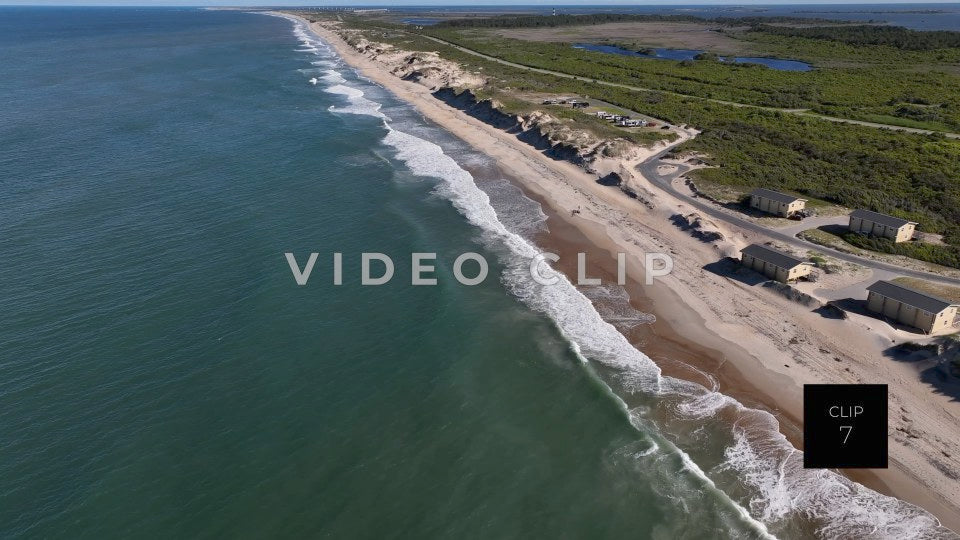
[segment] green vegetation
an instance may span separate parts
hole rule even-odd
[[[829,247],[836,250],[857,255],[862,255],[866,252],[844,242],[840,237],[820,229],[808,229],[796,235],[800,238],[822,246]]]
[[[870,251],[908,257],[918,260],[948,267],[960,268],[960,247],[953,245],[943,245],[911,242],[895,243],[888,239],[863,235],[851,232],[836,235],[821,229],[812,229],[802,232],[797,236],[811,242],[845,252],[861,255]]]
[[[625,129],[617,127],[607,121],[590,114],[562,105],[543,105],[514,97],[514,93],[495,88],[486,88],[475,93],[478,99],[490,99],[499,103],[501,111],[514,115],[525,115],[537,110],[541,110],[558,119],[571,121],[571,126],[591,132],[601,139],[609,139],[622,138],[641,145],[645,145],[662,140],[671,141],[676,140],[676,134],[659,130],[641,129]]]
[[[436,28],[429,33],[481,52],[516,63],[568,73],[582,78],[653,89],[641,92],[581,83],[578,90],[609,102],[680,124],[691,124],[705,131],[686,148],[706,152],[718,167],[694,172],[698,179],[727,185],[758,186],[786,189],[845,206],[867,208],[920,221],[924,230],[944,233],[949,243],[960,244],[960,187],[955,179],[960,177],[960,143],[937,136],[917,136],[854,126],[842,126],[774,111],[738,108],[678,95],[674,92],[760,105],[798,107],[828,96],[833,104],[826,112],[835,114],[867,105],[871,111],[891,108],[891,114],[909,115],[911,123],[936,118],[960,126],[960,118],[921,116],[917,112],[960,111],[960,106],[929,106],[938,100],[959,100],[960,96],[946,88],[960,86],[960,76],[934,73],[900,78],[863,69],[846,70],[832,69],[811,73],[783,72],[757,66],[698,61],[683,63],[595,53],[571,48],[566,44],[526,42],[473,33],[465,34]],[[561,87],[578,86],[565,81]]]
[[[759,31],[782,36],[799,37],[835,41],[855,45],[883,45],[906,50],[929,50],[960,47],[960,32],[946,31],[917,31],[900,27],[869,25],[844,26],[801,27],[779,26],[764,24],[753,28],[753,31]]]
[[[407,27],[403,25],[388,25],[359,18],[349,18],[349,27],[364,30],[368,38],[413,51],[437,52],[444,58],[455,61],[468,70],[487,74],[496,73],[496,78],[506,84],[494,84],[474,91],[477,98],[496,100],[501,106],[501,110],[509,114],[522,115],[537,110],[547,110],[552,117],[575,121],[578,127],[592,132],[599,138],[621,138],[640,144],[646,144],[663,140],[673,141],[676,137],[675,133],[658,130],[621,129],[592,115],[563,106],[545,106],[515,97],[518,93],[538,93],[547,90],[563,94],[602,97],[594,93],[586,92],[594,87],[583,81],[576,81],[496,64],[459,50],[404,31]]]
[[[685,15],[631,14],[599,13],[597,14],[573,15],[566,14],[552,15],[502,15],[491,17],[456,19],[440,22],[434,27],[443,28],[531,28],[592,25],[621,22],[677,22],[712,23],[730,26],[760,25],[764,23],[794,23],[798,24],[823,23],[838,23],[843,22],[821,19],[786,17],[751,17],[731,18],[727,17],[707,18]]]
[[[904,256],[949,267],[960,268],[960,248],[954,246],[908,242],[896,243],[889,239],[877,237],[870,237],[851,232],[842,235],[843,240],[854,246],[874,251]]]
[[[916,64],[891,64],[887,68],[910,74],[901,77],[880,67],[839,69],[823,68],[807,73],[777,71],[757,66],[694,61],[688,66],[665,60],[652,60],[584,51],[561,44],[511,40],[470,31],[437,28],[423,30],[442,39],[516,63],[567,73],[579,78],[571,79],[498,64],[413,33],[379,30],[376,38],[408,49],[434,51],[474,71],[486,74],[499,97],[521,92],[582,95],[678,124],[700,127],[702,133],[676,150],[704,153],[712,167],[691,172],[698,185],[727,186],[745,190],[759,186],[790,191],[846,207],[870,209],[918,221],[922,230],[943,234],[947,246],[916,246],[908,255],[947,264],[957,259],[960,242],[960,141],[937,135],[918,135],[833,122],[769,109],[733,106],[702,99],[718,97],[749,104],[830,102],[831,112],[859,111],[889,108],[924,110],[937,107],[951,115],[949,121],[959,121],[960,104],[960,76],[929,71],[925,64],[933,52],[906,51]],[[797,49],[822,55],[836,49],[838,58],[852,58],[859,51],[893,62],[901,52],[884,46],[855,46],[843,43],[749,32],[751,36],[780,44],[817,42]],[[648,89],[643,91],[595,84],[593,79]]]
[[[551,115],[557,118],[573,120],[577,126],[587,129],[601,138],[611,139],[616,138],[623,138],[638,144],[645,145],[662,140],[673,141],[678,137],[673,132],[650,129],[626,129],[617,127],[609,122],[590,114],[586,114],[580,111],[557,105],[537,108],[545,110]],[[501,103],[504,98],[502,92],[496,97]]]
[[[760,65],[716,62],[713,54],[705,54],[702,59],[682,62],[611,54],[573,48],[570,43],[540,42],[504,38],[479,30],[462,31],[433,27],[422,30],[427,34],[497,58],[528,66],[559,71],[582,77],[666,92],[766,107],[809,110],[828,115],[943,131],[960,131],[960,78],[954,64],[960,64],[960,50],[907,52],[884,46],[859,47],[820,40],[776,36],[761,32],[742,32],[731,34],[738,39],[755,43],[775,56],[805,60],[818,67],[810,72],[780,71]],[[630,50],[642,51],[645,43],[615,43]],[[832,67],[826,64],[841,61],[854,64],[847,67]],[[916,71],[917,64],[927,66],[920,77]]]
[[[688,146],[715,157],[710,161],[718,167],[697,171],[694,176],[705,181],[729,185],[761,186],[792,191],[848,207],[870,209],[918,221],[925,231],[944,233],[951,243],[960,243],[960,209],[952,205],[960,202],[960,142],[932,136],[911,135],[854,126],[830,125],[822,121],[760,112],[746,113],[738,111],[742,117],[730,119],[719,116]]]

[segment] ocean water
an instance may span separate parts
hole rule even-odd
[[[289,19],[242,12],[184,9],[0,8],[0,96],[5,104],[0,125],[0,279],[5,317],[0,332],[0,537],[54,538],[149,537],[515,538],[951,538],[928,513],[824,471],[803,471],[800,454],[781,437],[770,414],[746,409],[711,389],[669,378],[600,317],[584,294],[565,281],[550,287],[531,282],[524,269],[537,250],[528,238],[543,227],[543,212],[501,176],[493,164],[345,65],[320,40]],[[360,253],[385,252],[396,260],[396,276],[387,286],[360,286]],[[452,279],[453,260],[468,250],[490,261],[490,278],[473,288]],[[436,287],[410,285],[411,252],[437,252]],[[321,253],[307,285],[297,287],[283,253]],[[333,253],[343,253],[343,285],[333,285]]]

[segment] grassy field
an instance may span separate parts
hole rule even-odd
[[[867,253],[866,251],[851,245],[843,241],[841,237],[830,233],[823,230],[814,228],[802,232],[797,236],[816,244],[832,248],[840,251],[859,255],[863,255]]]
[[[748,41],[736,39],[728,34],[714,31],[716,25],[703,23],[623,22],[595,25],[547,28],[509,28],[474,31],[476,34],[487,33],[504,38],[543,42],[609,42],[632,43],[640,46],[697,49],[702,49],[721,54],[755,55],[763,52],[761,48]]]

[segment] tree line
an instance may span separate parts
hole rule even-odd
[[[689,173],[698,181],[734,186],[746,191],[757,186],[789,190],[850,207],[870,209],[920,222],[922,231],[942,233],[948,245],[914,250],[910,256],[952,265],[960,255],[960,166],[960,142],[935,135],[925,136],[830,122],[772,111],[732,107],[658,91],[637,91],[593,84],[593,78],[651,86],[658,78],[639,72],[641,79],[632,80],[638,65],[631,63],[622,74],[618,63],[629,58],[611,55],[607,58],[616,65],[605,65],[603,56],[587,61],[568,46],[485,39],[482,44],[465,39],[448,30],[441,33],[444,38],[516,62],[576,74],[578,79],[568,79],[498,64],[411,34],[403,34],[396,44],[404,48],[435,51],[473,71],[482,71],[493,76],[492,88],[509,87],[512,93],[551,91],[559,95],[583,95],[654,116],[675,125],[688,124],[704,130],[700,135],[678,148],[678,152],[699,152],[713,167]],[[649,61],[649,65],[661,70],[670,70],[673,62]],[[740,79],[742,73],[767,72],[772,70],[736,68]],[[858,80],[845,82],[854,89],[864,86]],[[901,99],[911,103],[925,100],[906,95]]]
[[[525,28],[591,25],[620,22],[678,22],[711,23],[732,26],[759,26],[765,23],[796,23],[809,24],[813,21],[819,23],[841,22],[824,19],[819,19],[788,17],[747,17],[735,18],[725,17],[707,18],[688,15],[599,13],[597,14],[575,15],[566,14],[550,15],[503,15],[488,17],[453,19],[437,23],[434,28]]]
[[[960,32],[950,31],[919,31],[902,27],[871,24],[849,25],[844,21],[816,18],[778,17],[721,17],[707,18],[698,16],[669,14],[648,14],[599,13],[580,15],[561,14],[555,15],[504,15],[446,20],[437,24],[436,28],[526,28],[592,25],[620,22],[682,22],[718,24],[724,26],[750,26],[751,30],[781,36],[835,41],[853,45],[883,45],[905,50],[930,50],[960,47]],[[775,26],[774,24],[798,24],[804,26]],[[806,26],[812,23],[830,25],[824,26]]]
[[[960,32],[950,31],[918,31],[901,27],[869,25],[801,27],[777,26],[763,24],[752,27],[752,30],[780,36],[836,41],[852,45],[882,45],[904,50],[930,50],[960,47]]]

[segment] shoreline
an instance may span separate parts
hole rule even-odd
[[[703,259],[712,254],[680,230],[663,229],[639,217],[630,222],[631,229],[616,229],[596,211],[575,218],[566,214],[582,201],[600,208],[612,208],[631,215],[635,209],[623,210],[624,201],[618,191],[596,185],[587,173],[575,165],[546,158],[540,152],[434,98],[429,89],[414,82],[403,81],[341,41],[334,33],[316,24],[307,24],[336,50],[341,58],[369,79],[382,86],[463,141],[497,161],[506,176],[545,209],[551,233],[537,237],[538,248],[554,248],[567,263],[556,266],[569,276],[577,271],[562,254],[575,248],[610,255],[597,271],[591,262],[591,272],[610,273],[615,252],[660,245],[664,249],[683,248],[693,245]],[[755,355],[735,337],[744,331],[741,326],[714,316],[702,290],[691,290],[690,284],[672,276],[649,287],[641,285],[643,274],[629,263],[627,292],[634,308],[657,315],[657,322],[630,332],[628,340],[657,363],[666,374],[709,386],[712,377],[717,390],[749,406],[773,413],[779,422],[781,432],[796,447],[801,446],[802,382],[823,382],[821,375],[795,375],[803,363],[798,361],[778,370],[762,362],[759,357],[792,359],[777,342],[765,342],[754,335],[749,341],[762,347]],[[874,490],[917,505],[936,515],[947,528],[960,529],[960,508],[947,496],[934,490],[895,456],[891,445],[891,468],[884,471],[842,471],[846,476]],[[682,271],[695,279],[703,261],[691,256]],[[549,179],[558,175],[568,179],[565,193],[558,195]],[[856,373],[834,382],[852,382],[858,380]],[[639,246],[634,236],[644,234],[647,246]],[[783,307],[772,301],[774,311]],[[513,161],[518,152],[524,160]],[[676,203],[666,199],[665,207]],[[727,332],[736,325],[737,332]],[[815,371],[815,365],[804,368]]]

